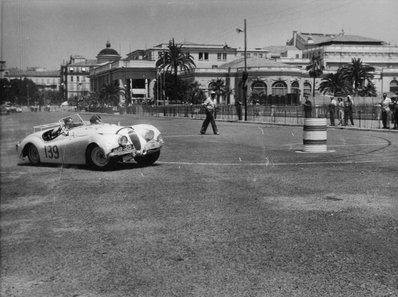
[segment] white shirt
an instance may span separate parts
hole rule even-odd
[[[381,103],[382,109],[388,112],[389,110],[390,112],[390,107],[389,107],[392,102],[392,100],[388,97],[387,97],[383,99]]]
[[[211,97],[209,97],[204,101],[203,105],[210,111],[214,110],[214,109],[216,106],[216,101],[214,97],[214,101]]]

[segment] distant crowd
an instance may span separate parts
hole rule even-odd
[[[344,99],[338,96],[337,101],[332,95],[330,98],[330,102],[328,106],[329,117],[331,126],[336,126],[336,121],[338,126],[343,126],[354,125],[353,112],[354,114],[354,103],[352,97],[349,95]],[[389,98],[385,92],[382,99],[379,104],[381,107],[381,111],[382,129],[388,129],[392,126],[393,129],[398,129],[398,97]],[[312,118],[312,103],[306,95],[305,100],[303,105],[305,118]]]

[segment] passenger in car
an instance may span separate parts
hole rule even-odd
[[[90,124],[100,124],[102,123],[101,116],[100,116],[96,114],[97,115],[93,115],[90,119]]]

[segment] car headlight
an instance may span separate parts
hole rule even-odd
[[[149,141],[153,139],[154,137],[154,131],[152,130],[147,130],[145,133],[144,137],[146,141]]]
[[[120,145],[124,146],[128,144],[128,138],[125,136],[123,135],[119,137],[118,141],[119,145]]]
[[[160,134],[158,135],[156,140],[160,143],[163,144],[164,142],[162,134]]]

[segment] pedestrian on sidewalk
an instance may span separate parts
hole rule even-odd
[[[328,107],[329,107],[329,111],[330,123],[331,126],[335,126],[335,116],[337,103],[333,96],[330,97],[331,100]]]
[[[393,127],[394,129],[398,129],[398,98],[396,97],[394,98],[392,98],[392,105],[391,103],[392,109],[392,118],[394,126]]]
[[[339,97],[338,100],[338,117],[339,121],[338,125],[341,126],[345,125],[344,124],[344,104],[343,99]]]
[[[390,127],[391,115],[391,111],[390,106],[392,102],[392,101],[389,97],[388,98],[386,93],[383,93],[383,98],[380,103],[380,104],[382,111],[382,119],[383,129],[389,129]]]
[[[353,104],[351,98],[352,97],[348,95],[345,102],[344,103],[344,115],[345,125],[348,125],[348,120],[350,120],[351,125],[354,125],[353,116]]]
[[[305,100],[304,105],[303,103],[304,113],[304,117],[307,118],[311,118],[312,116],[312,104],[310,100],[309,101],[308,96],[304,96]]]
[[[218,129],[216,124],[215,122],[214,115],[216,108],[216,95],[215,91],[211,91],[210,93],[210,97],[207,98],[202,105],[205,109],[206,117],[202,125],[200,132],[200,134],[205,134],[209,124],[210,122],[212,127],[214,135],[219,135]]]

